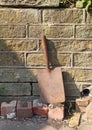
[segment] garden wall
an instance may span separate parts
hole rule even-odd
[[[59,66],[62,68],[63,74],[64,83],[66,98],[75,98],[79,96],[81,91],[83,87],[92,85],[92,13],[88,13],[83,9],[77,9],[71,8],[73,9],[51,8],[14,8],[16,7],[11,8],[1,7],[0,10],[0,93],[2,100],[5,96],[6,99],[11,98],[31,97],[38,96],[39,94],[37,79],[37,69],[45,67],[45,63],[43,53],[41,46],[41,37],[43,34],[47,36],[50,61],[50,64],[54,66]]]

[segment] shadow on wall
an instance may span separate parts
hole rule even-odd
[[[11,49],[11,44],[7,46],[6,41],[10,42],[10,40],[6,40],[0,39],[0,91],[1,89],[0,94],[1,98],[0,102],[1,101],[5,100],[3,101],[14,99],[18,99],[16,98],[20,99],[24,97],[24,99],[29,98],[32,96],[33,96],[33,89],[32,82],[37,82],[36,75],[34,75],[34,70],[30,69],[27,69],[25,66],[25,55],[23,51],[15,51]]]
[[[7,46],[6,41],[6,40],[1,39],[0,42],[0,68],[1,66],[0,73],[0,80],[1,84],[0,86],[4,86],[5,84],[5,92],[0,94],[3,95],[12,95],[16,96],[20,95],[25,95],[32,96],[32,87],[33,89],[31,82],[37,82],[36,76],[33,71],[37,71],[34,69],[29,69],[25,67],[25,55],[23,51],[13,51],[11,47],[11,44]],[[68,72],[62,70],[63,72],[63,76],[65,89],[65,93],[67,97],[70,96],[74,96],[79,95],[79,91],[76,85],[74,80]],[[49,62],[51,66],[55,67],[62,66],[62,64],[60,64],[64,61],[60,61],[58,58],[59,53],[57,51],[55,45],[51,40],[47,40],[47,45],[49,56]],[[20,82],[21,84],[18,87],[18,85]],[[61,60],[63,60],[62,57]],[[10,85],[9,86],[9,87],[6,86]],[[14,46],[13,44],[12,46]],[[8,81],[8,85],[7,83]]]
[[[75,98],[80,96],[80,92],[76,84],[74,79],[73,78],[70,74],[70,73],[66,71],[63,69],[62,68],[62,72],[64,84],[65,93],[66,99],[70,99],[68,98],[71,97],[70,100],[71,98],[74,99],[72,98],[76,99]],[[53,66],[62,67],[63,61],[62,62],[63,58],[60,58],[60,60],[58,59],[59,51],[58,53],[56,47],[55,49],[55,44],[50,40],[48,40],[48,51],[50,52],[49,55],[49,61],[52,67]],[[59,53],[64,54],[62,52]],[[66,64],[68,63],[63,63]]]

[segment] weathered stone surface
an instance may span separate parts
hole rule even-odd
[[[30,9],[21,9],[7,8],[0,8],[0,24],[28,24],[26,23],[33,24],[40,23],[41,21],[41,14],[40,10]]]
[[[76,99],[76,103],[78,106],[82,106],[86,107],[89,103],[90,101],[90,97],[88,96],[89,97],[80,98]]]
[[[83,116],[82,119],[83,120],[89,123],[92,123],[92,102],[86,107],[86,111]]]
[[[2,52],[4,53],[0,53],[0,66],[24,66],[24,54],[22,53],[6,53]]]
[[[56,66],[54,65],[59,66],[59,65],[66,66],[70,66],[70,54],[57,54],[59,55],[53,54],[49,54],[49,60],[52,66]],[[40,55],[36,54],[31,53],[33,54],[28,54],[27,59],[27,66],[43,66],[47,65],[45,64],[45,60],[43,54],[38,54]]]
[[[16,96],[18,95],[14,96],[12,95],[8,96],[4,95],[2,97],[1,95],[0,102],[0,103],[5,102],[11,102],[13,100],[18,100],[16,101],[20,100],[33,101],[34,99],[38,99],[39,97],[40,96],[36,96],[24,95],[21,96],[21,95]]]
[[[79,125],[80,118],[81,114],[79,113],[74,113],[73,118],[72,116],[69,122],[69,127],[74,127]]]
[[[49,9],[50,10],[44,10],[43,13],[43,22],[48,23],[52,23],[50,24],[55,23],[59,23],[57,24],[64,23],[82,23],[83,21],[83,10],[78,10],[74,9],[76,10],[69,9],[65,10],[61,9],[57,9],[53,10]]]
[[[92,26],[90,25],[91,26],[87,25],[89,26],[76,26],[76,37],[79,38],[92,38]]]
[[[51,39],[50,41],[47,37],[48,41],[47,40],[48,45],[48,49],[50,52],[61,51],[61,52],[66,51],[70,51],[68,52],[73,51],[71,52],[76,51],[92,51],[92,41],[90,40],[91,41],[87,40],[89,41],[81,40],[69,40],[71,39],[67,40],[57,40]],[[42,49],[40,45],[40,51]]]
[[[43,31],[41,30],[43,30],[42,27],[43,26],[40,26],[36,25],[38,26],[33,25],[31,26],[29,26],[29,37],[32,38],[41,38],[42,34]]]
[[[29,0],[25,0],[19,1],[21,0],[16,1],[18,0],[11,1],[7,0],[9,1],[5,0],[0,0],[0,5],[6,6],[4,5],[9,6],[25,6],[34,7],[38,7],[51,6],[59,6],[59,0],[33,0],[27,1]]]
[[[33,91],[32,91],[34,96],[38,96],[39,94],[39,90],[38,83],[32,83],[32,84],[33,89],[32,87]]]
[[[92,69],[66,69],[63,71],[63,75],[64,81],[69,82],[77,81],[80,82],[85,82],[83,81],[87,82],[92,81]]]
[[[92,53],[75,53],[74,56],[74,66],[78,66],[81,67],[79,66],[86,67],[92,67]]]
[[[36,76],[37,74],[36,69],[18,69],[20,68],[16,69],[13,69],[9,68],[11,69],[7,68],[9,69],[4,68],[2,69],[1,67],[0,72],[0,82],[37,82],[37,77]]]
[[[87,23],[92,23],[92,10],[91,8],[90,13],[87,13]]]
[[[48,37],[51,38],[72,38],[73,36],[73,27],[71,26],[44,26],[43,29],[44,34]]]
[[[86,111],[86,107],[82,106],[77,106],[76,104],[76,111],[78,112],[85,113]]]
[[[10,25],[1,25],[0,28],[0,38],[25,38],[26,36],[26,26],[22,26]]]
[[[20,96],[25,95],[30,95],[31,93],[31,88],[30,83],[0,83],[0,87],[2,90],[0,94],[1,95],[11,95],[15,96],[22,95]]]
[[[1,39],[0,42],[1,47],[0,45],[0,51],[36,51],[38,47],[37,46],[37,40],[33,40],[29,39],[30,40],[21,39],[23,40],[19,39],[21,40],[17,39],[11,39],[5,40]]]

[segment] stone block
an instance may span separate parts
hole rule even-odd
[[[78,106],[82,106],[85,107],[89,104],[91,97],[87,96],[89,97],[87,97],[76,99],[76,103]]]
[[[61,106],[57,107],[59,106],[53,107],[50,108],[49,106],[48,117],[50,119],[59,120],[63,120],[64,118],[64,105]]]
[[[86,25],[88,26],[76,26],[76,37],[79,38],[92,38],[92,26],[90,25]]]
[[[48,40],[48,51],[52,52],[55,51],[56,48],[57,52],[62,51],[60,52],[67,51],[72,51],[70,52],[77,51],[84,51],[82,50],[88,51],[92,51],[92,41],[90,40],[86,41],[88,40],[84,41],[86,40],[76,40],[64,39],[66,40],[60,39],[50,39],[52,40]],[[42,50],[41,46],[40,49],[41,50]]]
[[[86,112],[83,114],[82,119],[82,120],[87,122],[88,123],[92,123],[92,102],[90,103],[89,104],[86,108]]]
[[[38,49],[37,44],[37,40],[33,40],[29,39],[31,40],[25,39],[27,40],[23,39],[18,40],[20,39],[8,39],[6,40],[2,39],[1,41],[0,39],[0,43],[1,47],[0,45],[0,51],[36,51]]]
[[[24,53],[17,53],[13,52],[15,53],[7,52],[2,52],[4,53],[0,53],[0,66],[24,66]],[[5,60],[4,61],[4,59],[5,59]]]
[[[52,7],[50,6],[54,7],[52,6],[56,7],[59,6],[59,0],[37,0],[27,1],[29,0],[23,1],[25,0],[21,1],[17,0],[13,1],[12,2],[8,0],[9,1],[0,0],[0,5],[9,6],[19,7],[20,4],[20,6],[29,7],[47,7],[45,6],[50,7],[48,6]]]
[[[28,118],[33,116],[32,106],[32,102],[30,101],[18,101],[17,104],[16,110],[16,114],[18,118]]]
[[[42,104],[39,100],[40,99],[37,99],[33,100],[33,113],[36,115],[38,115],[42,117],[48,117],[48,108],[46,104]]]
[[[0,71],[0,82],[37,82],[36,74],[37,75],[36,69],[31,69],[23,68],[25,69],[17,68],[19,69],[13,68],[1,68]]]
[[[39,90],[38,83],[32,83],[33,91],[34,92],[32,92],[34,96],[38,96],[39,94]]]
[[[43,31],[43,29],[41,25],[31,25],[33,26],[29,26],[29,37],[32,38],[41,38]]]
[[[69,121],[69,127],[75,127],[79,125],[80,119],[81,114],[79,113],[74,113],[74,114]]]
[[[92,9],[90,9],[90,14],[88,11],[87,16],[87,23],[92,23]]]
[[[16,8],[18,9],[12,8],[0,8],[0,16],[1,18],[0,23],[3,24],[28,24],[26,23],[32,24],[30,23],[35,24],[42,22],[41,21],[41,15],[40,10],[30,9],[20,9]]]
[[[24,95],[28,96],[26,95],[31,95],[31,87],[30,83],[0,83],[0,90],[3,90],[1,91],[0,91],[0,95],[5,96],[5,95],[10,96],[8,95],[15,96],[24,96],[22,95],[26,96]]]
[[[78,112],[85,113],[86,111],[86,107],[82,106],[78,106],[76,103],[76,111]]]
[[[26,26],[22,26],[21,24],[21,26],[15,25],[8,25],[10,26],[6,25],[2,25],[1,27],[0,25],[0,31],[1,29],[0,34],[0,38],[25,38],[26,36]]]
[[[58,22],[58,24],[63,23],[82,23],[83,21],[83,10],[79,10],[75,9],[76,10],[68,9],[64,10],[59,8],[59,9],[52,10],[52,9],[47,10],[43,10],[43,22],[45,23],[49,23],[47,24],[52,23],[50,24],[55,23],[57,24]]]
[[[73,27],[71,26],[53,26],[49,25],[51,26],[44,26],[43,29],[43,33],[49,38],[72,38],[73,36]]]
[[[7,117],[8,114],[15,113],[16,101],[14,100],[9,103],[7,103],[5,102],[1,103],[1,115]]]
[[[91,75],[92,71],[91,69],[71,69],[65,68],[67,69],[63,69],[63,73],[64,81],[67,82],[74,82],[72,81],[80,82],[89,82],[92,78],[92,73]],[[82,84],[83,84],[84,83],[82,83]]]
[[[80,53],[82,54],[78,53],[75,53],[74,56],[74,66],[85,67],[91,67],[92,65],[92,53]]]
[[[52,66],[60,66],[58,65],[66,66],[70,66],[70,59],[71,57],[70,56],[72,55],[68,54],[52,54],[54,53],[51,54],[50,52],[49,56],[49,60]],[[46,66],[45,59],[43,54],[39,54],[38,56],[38,53],[31,53],[33,54],[28,54],[27,57],[27,66]]]

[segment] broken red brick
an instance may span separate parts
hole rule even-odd
[[[37,115],[44,117],[48,117],[48,108],[46,104],[39,103],[41,102],[37,99],[36,98],[33,102],[33,112],[36,116]]]
[[[1,115],[3,116],[7,116],[7,114],[14,113],[15,113],[16,101],[11,101],[10,103],[6,103],[6,102],[1,103]]]
[[[51,108],[53,107],[49,108],[48,117],[50,119],[59,120],[63,120],[64,116],[64,105],[63,105],[59,107],[58,106]]]
[[[32,106],[32,102],[30,101],[18,101],[17,103],[16,114],[18,118],[28,118],[33,116]]]

